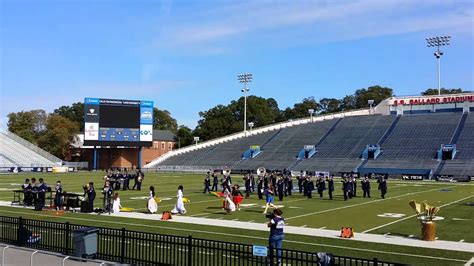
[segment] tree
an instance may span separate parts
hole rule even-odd
[[[201,118],[198,122],[198,125],[194,131],[195,135],[200,137],[202,141],[223,136],[238,132],[243,130],[244,112],[244,97],[241,97],[238,101],[233,101],[227,105],[218,105],[206,111],[200,112],[199,114]],[[271,98],[265,98],[254,96],[247,96],[247,122],[253,122],[255,127],[263,126],[282,121],[283,119],[281,112],[275,99]]]
[[[38,137],[45,129],[45,123],[47,115],[44,110],[39,109],[37,110],[15,112],[8,114],[9,120],[7,124],[9,131],[14,133],[19,136],[35,144]]]
[[[365,108],[369,107],[368,100],[374,100],[374,106],[378,104],[382,101],[393,96],[393,91],[391,88],[379,86],[380,85],[375,85],[377,86],[373,86],[366,88],[368,89],[362,89],[356,90],[355,95],[354,93],[356,104],[356,108]]]
[[[454,89],[454,88],[452,89],[441,88],[440,91],[441,94],[458,94],[466,92],[461,89],[462,88]],[[430,95],[438,95],[438,89],[436,89],[430,88],[421,93],[421,95],[425,96]]]
[[[153,110],[153,129],[165,130],[169,130],[174,132],[178,129],[178,125],[176,119],[174,119],[171,115],[169,111],[165,110],[159,110],[156,106]]]
[[[45,150],[56,156],[61,158],[70,159],[70,145],[75,141],[76,135],[79,130],[77,123],[70,120],[59,115],[53,114],[47,117],[46,124],[46,130],[39,136],[38,141],[38,145]]]
[[[341,111],[341,105],[342,107],[341,100],[340,100],[333,98],[324,98],[319,101],[320,109],[320,110],[322,114],[338,112]]]
[[[307,97],[309,98],[304,98],[301,103],[298,103],[294,104],[293,108],[287,108],[283,111],[283,115],[286,120],[293,119],[303,118],[309,116],[309,109],[313,109],[315,113],[319,113],[321,110],[321,105],[316,101],[314,97]]]
[[[357,107],[356,97],[353,95],[346,95],[341,101],[341,107],[340,105],[341,110],[347,111],[348,110],[356,109]]]
[[[74,103],[70,106],[61,106],[53,111],[53,114],[56,114],[68,119],[73,122],[75,122],[78,126],[80,131],[84,131],[84,103],[80,102],[75,102],[77,103]]]
[[[178,148],[184,147],[192,144],[194,140],[193,138],[193,134],[191,129],[183,125],[180,125],[178,129],[176,135],[176,141],[178,144]]]

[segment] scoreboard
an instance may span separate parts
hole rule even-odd
[[[152,146],[153,136],[153,101],[127,100],[93,98],[85,98],[84,103],[84,146]]]

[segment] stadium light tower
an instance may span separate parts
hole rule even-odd
[[[313,122],[313,119],[314,109],[308,109],[308,111],[310,115],[310,121]]]
[[[247,129],[246,131],[247,125],[247,113],[246,115],[247,109],[247,92],[249,92],[249,88],[248,88],[247,84],[250,83],[253,77],[253,74],[249,73],[238,74],[238,79],[240,83],[244,83],[244,88],[241,89],[241,90],[244,94],[244,132],[245,136],[247,133]]]
[[[369,108],[370,106],[369,113],[370,115],[372,113],[372,109],[374,102],[374,100],[368,100]]]
[[[252,132],[252,128],[254,127],[254,122],[249,122],[248,125],[250,129],[250,132]]]
[[[429,47],[435,47],[438,49],[434,52],[434,56],[437,58],[438,66],[438,95],[441,95],[441,90],[440,92],[441,86],[441,73],[440,60],[443,53],[440,49],[441,46],[449,45],[450,40],[451,36],[438,36],[434,37],[426,38],[428,48]]]
[[[195,137],[193,138],[195,142],[195,145],[197,145],[200,139],[199,137]]]

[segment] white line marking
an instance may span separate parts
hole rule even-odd
[[[401,253],[386,251],[375,250],[334,245],[320,244],[309,242],[296,241],[288,240],[284,240],[284,242],[291,243],[307,245],[316,246],[328,247],[342,249],[377,253],[397,255],[423,258],[445,260],[450,261],[463,262],[467,262],[464,260],[440,257],[426,256],[415,254]],[[222,233],[218,232],[205,231],[201,230],[179,228],[142,224],[121,222],[113,221],[106,221],[91,219],[72,217],[67,217],[67,219],[72,220],[79,220],[98,223],[111,224],[128,225],[136,227],[158,228],[160,229],[180,231],[188,232],[201,233],[213,235],[219,235],[232,237],[236,237],[235,234]],[[245,238],[263,240],[268,240],[268,237],[261,237],[241,235],[237,235],[238,237]],[[32,213],[33,214],[28,214],[32,216],[50,217],[49,215],[45,215]],[[2,211],[10,213],[21,214],[26,214],[23,212],[19,212],[3,210]]]
[[[327,227],[324,226],[322,227],[318,228],[320,229],[325,229]]]
[[[414,237],[414,235],[410,235],[407,237],[412,238]]]
[[[464,265],[467,266],[472,266],[474,263],[474,257],[473,257]]]
[[[239,219],[237,217],[236,219],[232,219],[232,221],[238,221]]]
[[[453,220],[458,221],[469,221],[469,219],[459,218],[452,218]]]
[[[251,221],[247,221],[250,223],[254,222],[254,220],[249,220]]]
[[[412,218],[418,215],[415,214],[392,222],[379,226],[363,231],[362,233],[366,233],[382,228],[399,222],[402,221]],[[438,208],[441,208],[454,204],[458,202],[463,201],[472,197],[474,197],[474,196],[469,196],[464,198],[448,203],[443,205]]]
[[[393,199],[407,196],[416,194],[429,192],[439,190],[439,187],[435,189],[421,191],[413,193],[409,193],[384,199],[380,199],[361,203],[348,205],[331,209],[324,210],[305,214],[291,217],[285,219],[285,220],[289,220],[308,216],[316,214],[324,213],[332,211],[334,211],[342,209],[350,208],[363,205],[380,202],[381,201]],[[450,187],[445,187],[447,188],[454,187],[452,186],[448,186]]]
[[[458,242],[464,242],[466,240],[462,239]]]
[[[300,227],[307,227],[307,225],[303,225]]]

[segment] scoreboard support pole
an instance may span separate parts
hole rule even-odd
[[[96,146],[94,146],[93,155],[93,170],[97,170],[97,150]]]
[[[142,163],[142,147],[139,147],[138,150],[138,169],[141,169]]]

